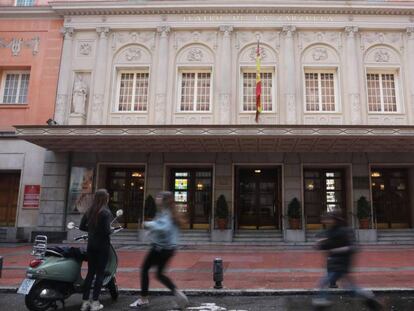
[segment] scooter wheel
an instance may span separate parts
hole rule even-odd
[[[40,298],[40,293],[45,289],[51,288],[51,285],[43,281],[40,282],[34,285],[30,292],[25,297],[25,304],[28,309],[32,311],[44,311],[49,309],[50,308],[54,305],[54,301],[48,300],[47,300]]]
[[[117,300],[119,296],[119,292],[117,282],[116,284],[116,279],[114,276],[108,284],[107,287],[111,296],[111,297],[113,300]]]

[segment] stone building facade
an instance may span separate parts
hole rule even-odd
[[[78,220],[83,204],[79,203],[97,188],[108,187],[112,196],[111,207],[125,209],[125,225],[132,229],[138,229],[147,215],[144,202],[147,197],[165,189],[174,191],[177,205],[189,218],[188,229],[205,229],[212,241],[232,241],[237,232],[252,229],[280,233],[285,241],[306,241],[321,225],[320,216],[329,210],[340,208],[350,224],[359,229],[358,200],[365,196],[370,206],[369,229],[358,230],[360,241],[378,241],[377,232],[385,230],[410,230],[414,221],[412,190],[414,186],[414,23],[412,2],[350,1],[234,1],[162,1],[74,2],[51,2],[51,9],[64,18],[64,37],[55,113],[56,126],[19,126],[16,133],[19,137],[47,149],[38,230],[64,232],[64,223],[70,219]],[[259,121],[255,124],[255,57],[258,43],[262,60],[263,108]],[[223,194],[230,208],[227,230],[218,230],[214,202]],[[294,231],[289,223],[288,206],[295,197],[301,202],[301,228]],[[79,174],[86,177],[74,187]]]

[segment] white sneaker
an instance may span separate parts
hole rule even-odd
[[[143,298],[141,297],[139,298],[134,302],[129,305],[130,308],[137,309],[141,307],[146,306],[149,304],[149,300],[147,298]]]
[[[90,311],[98,311],[103,309],[105,307],[98,301],[93,301],[90,308]]]
[[[178,290],[177,289],[174,293],[174,294],[177,299],[177,301],[179,305],[181,308],[185,308],[188,304],[189,302],[187,297],[182,291]]]
[[[314,298],[312,301],[312,305],[318,307],[328,307],[332,305],[332,302],[329,300],[325,298]]]
[[[91,305],[90,301],[88,300],[84,300],[82,303],[82,305],[80,309],[82,311],[88,311],[90,309]]]

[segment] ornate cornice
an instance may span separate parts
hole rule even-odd
[[[57,13],[65,15],[109,15],[154,14],[266,14],[337,14],[376,15],[380,14],[387,15],[414,15],[414,10],[413,6],[408,4],[387,2],[372,4],[367,1],[363,2],[359,1],[353,4],[348,1],[287,1],[261,2],[260,0],[243,2],[230,0],[225,2],[214,0],[199,2],[201,1],[170,1],[149,1],[145,2],[123,1],[114,1],[110,2],[104,1],[101,3],[85,1],[75,3],[70,1],[52,3],[51,6]]]

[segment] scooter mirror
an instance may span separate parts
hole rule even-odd
[[[70,222],[67,224],[67,228],[70,230],[74,229],[75,227],[75,226],[74,222]]]
[[[119,210],[117,210],[116,215],[118,217],[122,216],[123,214],[123,210],[121,209]]]

